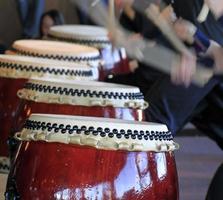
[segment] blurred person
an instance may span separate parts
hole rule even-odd
[[[205,109],[197,116],[196,116],[194,120],[198,127],[205,132],[211,137],[222,147],[222,142],[223,138],[222,133],[223,127],[222,123],[223,111],[223,85],[221,82],[218,86],[217,85],[206,98],[209,102],[209,106]],[[215,62],[215,70],[218,71],[223,69],[223,52],[222,43],[221,45],[207,37],[204,33],[200,32],[191,22],[180,19],[182,20],[178,21],[175,28],[178,35],[181,39],[188,42],[188,38],[192,38],[190,30],[195,28],[197,33],[199,32],[195,38],[195,40],[200,38],[200,43],[205,47],[202,52],[203,55],[212,57]],[[216,172],[212,180],[207,193],[206,200],[223,200],[223,192],[222,188],[223,182],[223,162]],[[205,0],[205,2],[218,19],[218,20],[223,28],[223,4],[221,0]],[[183,74],[188,72],[184,72],[179,76],[181,80],[181,77]],[[198,48],[198,53],[203,49]],[[213,136],[213,129],[215,134]]]
[[[223,13],[223,5],[222,1],[218,0],[204,0],[205,2],[213,13],[214,13],[217,18],[222,17]]]
[[[182,59],[177,71],[173,71],[171,79],[167,76],[161,75],[146,92],[146,99],[150,103],[150,107],[147,111],[147,120],[164,123],[169,127],[172,133],[176,134],[186,122],[191,121],[201,130],[214,140],[223,150],[223,126],[222,122],[223,112],[223,86],[222,79],[215,76],[202,88],[197,87],[191,83],[191,77],[196,69],[196,57],[186,52],[182,55]],[[176,0],[167,2],[172,5],[178,19],[174,24],[174,28],[179,38],[186,42],[192,48],[196,51],[199,61],[206,65],[210,64],[217,71],[223,69],[223,51],[222,47],[223,43],[223,28],[222,17],[217,21],[216,16],[220,16],[223,12],[223,5],[221,0]],[[223,169],[222,164],[217,171],[210,185],[207,195],[206,200],[223,200],[223,195],[222,187],[223,183]],[[205,1],[215,15],[209,13],[206,21],[201,24],[197,22],[197,17]],[[148,30],[148,21],[142,25],[142,20],[137,20],[137,14],[134,10],[134,16],[131,11],[128,17],[128,22],[141,24],[142,30]],[[132,80],[138,79],[136,75]],[[187,86],[186,88],[180,84]],[[140,78],[143,76],[137,76]]]
[[[48,34],[51,27],[57,25],[61,25],[65,23],[65,21],[63,16],[59,11],[52,9],[54,10],[50,10],[46,12],[41,16],[40,23],[39,32],[40,38],[46,38]]]
[[[222,18],[218,19],[215,18],[212,13],[209,13],[207,20],[211,22],[203,27],[199,24],[197,24],[196,20],[192,21],[192,20],[179,19],[175,22],[174,27],[179,38],[180,38],[189,44],[193,46],[197,53],[199,59],[210,58],[203,63],[206,64],[211,61],[214,62],[213,66],[215,71],[222,70],[223,68],[223,60],[222,58],[223,54],[222,47],[223,41],[222,40],[223,23],[221,22]],[[219,82],[206,96],[199,104],[197,108],[198,113],[195,112],[191,120],[194,125],[204,133],[214,140],[223,150],[223,125],[221,121],[223,114],[223,87],[222,78],[216,76],[213,78]],[[190,77],[192,74],[189,67],[185,66],[183,70],[181,68],[181,72],[175,74],[179,82],[184,82],[182,77]],[[214,6],[219,9],[220,6],[223,6],[221,1],[215,0],[208,0],[205,2],[211,1],[212,3],[217,1],[221,4]]]
[[[213,97],[213,94],[221,95],[222,93],[216,93],[215,89],[221,87],[222,81],[216,77],[214,77],[202,88],[190,83],[191,81],[191,77],[196,69],[197,58],[189,51],[185,51],[182,56],[182,63],[178,70],[173,72],[171,77],[169,76],[142,64],[139,67],[135,72],[126,76],[118,76],[108,81],[116,82],[138,86],[144,94],[146,100],[150,103],[150,107],[146,111],[147,120],[166,124],[174,135],[180,131],[186,123],[192,120],[199,129],[205,130],[205,133],[215,140],[219,146],[223,149],[223,128],[219,120],[216,120],[215,115],[209,116],[205,115],[205,120],[201,114],[201,113],[206,112],[213,106],[218,106],[222,112],[222,105],[213,103],[206,97]],[[203,0],[166,0],[167,5],[171,5],[178,20],[184,19],[193,24],[197,29],[219,45],[223,45],[223,28],[220,23],[216,20],[215,16],[210,13],[206,21],[202,24],[198,23],[197,18],[200,12],[204,2]],[[168,46],[163,36],[151,23],[146,17],[134,10],[134,6],[133,1],[124,0],[129,2],[134,14],[130,13],[130,17],[123,8],[124,13],[121,17],[121,21],[127,17],[124,26],[128,25],[134,31],[148,38],[154,38],[157,42]],[[198,62],[208,65],[213,66],[214,58],[210,56],[198,56]],[[189,44],[190,48],[196,49],[197,47],[193,44]],[[213,120],[212,123],[204,123],[211,119]],[[200,50],[207,50],[209,46],[209,42],[207,47]],[[208,126],[204,129],[200,124]],[[196,122],[194,122],[195,116],[197,117]],[[197,119],[202,116],[202,120]],[[221,111],[218,115],[222,115]]]
[[[171,78],[164,75],[157,76],[158,80],[153,80],[152,86],[146,91],[146,99],[151,104],[147,111],[147,120],[164,123],[168,126],[175,135],[186,122],[191,121],[195,124],[197,128],[201,130],[211,138],[223,149],[223,126],[222,122],[223,114],[223,85],[222,80],[214,76],[202,89],[190,83],[191,77],[196,69],[196,58],[188,52],[182,55],[180,67],[171,74]],[[222,70],[223,66],[223,51],[222,47],[223,43],[223,21],[221,17],[218,21],[216,16],[220,16],[223,12],[223,5],[222,0],[204,0],[210,7],[215,16],[211,13],[210,12],[206,20],[203,24],[198,24],[197,17],[200,12],[203,5],[204,1],[200,0],[177,0],[166,3],[171,3],[178,19],[174,24],[174,28],[179,38],[186,42],[192,48],[196,51],[199,60],[205,64],[213,62],[212,66],[217,70]],[[125,25],[137,32],[144,34],[151,29],[150,22],[144,18],[145,22],[142,24],[142,15],[138,14],[130,5],[126,5],[131,7],[124,13]],[[222,188],[223,182],[223,164],[220,165],[210,185],[206,198],[206,200],[223,200],[223,192]],[[128,81],[131,80],[133,84],[138,84],[139,80],[147,81],[145,84],[152,84],[148,80],[152,78],[153,73],[149,74],[149,69],[144,68],[141,74],[134,73]],[[149,78],[144,79],[146,71]],[[187,88],[180,85],[185,84]],[[170,83],[172,79],[174,84]],[[210,58],[206,60],[207,56]]]
[[[42,14],[44,10],[45,4],[45,0],[15,0],[17,5],[18,10],[20,19],[22,26],[23,31],[22,34],[22,38],[34,38],[38,36],[40,19]]]

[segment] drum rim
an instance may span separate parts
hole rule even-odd
[[[111,42],[108,40],[109,41],[104,40],[94,39],[95,40],[91,39],[93,40],[88,39],[69,37],[56,36],[49,34],[48,37],[49,39],[61,41],[71,43],[78,43],[78,44],[90,46],[101,49],[107,48],[111,48],[112,46]]]
[[[0,56],[0,65],[3,61],[3,63],[17,63],[22,65],[24,64],[38,66],[47,66],[55,68],[65,67],[66,68],[74,68],[87,69],[92,67],[85,63],[73,63],[65,61],[61,61],[44,58],[35,57],[33,56],[14,55],[3,54],[1,55]]]
[[[65,38],[68,37],[72,37],[82,39],[88,39],[86,40],[96,39],[102,41],[109,41],[108,34],[108,30],[105,28],[101,26],[86,25],[72,24],[68,24],[64,25],[57,25],[50,28],[49,34],[53,35],[58,36],[60,35],[61,37],[64,36]]]
[[[13,47],[16,53],[20,55],[27,56],[52,59],[56,60],[78,62],[88,62],[86,63],[96,62],[100,63],[101,61],[101,57],[99,52],[97,48],[85,46],[85,45],[72,44],[64,42],[56,41],[36,40],[18,40],[13,43]],[[66,47],[70,47],[74,48],[74,46],[79,46],[89,51],[83,52],[74,51],[76,52],[68,51],[62,52],[48,50],[46,46],[44,49],[40,45],[41,43],[46,45],[49,44],[51,48],[52,46],[57,44],[62,45],[64,45],[64,49]],[[34,49],[34,43],[38,44],[37,45]]]
[[[106,48],[111,47],[111,43],[108,37],[108,32],[104,27],[87,25],[81,25],[71,24],[69,25],[59,25],[51,27],[48,36],[50,38],[62,41],[81,44],[91,46],[98,48]],[[82,32],[81,32],[75,29],[82,29]],[[68,32],[67,29],[71,29]],[[90,29],[87,32],[86,29]],[[94,34],[97,32],[98,34]],[[101,34],[99,34],[99,32],[101,32]],[[90,33],[95,33],[93,34]]]
[[[64,79],[82,79],[97,80],[99,76],[98,72],[99,73],[97,68],[93,68],[88,65],[81,63],[80,64],[60,61],[57,62],[53,60],[36,58],[31,57],[6,55],[0,55],[0,71],[1,77],[16,78],[20,78],[43,77],[58,77],[58,76]]]
[[[57,142],[61,143],[82,145],[89,146],[99,149],[110,150],[140,151],[148,151],[163,152],[172,151],[178,149],[178,145],[174,141],[171,133],[165,125],[155,123],[143,122],[135,122],[123,120],[77,116],[59,115],[33,114],[27,119],[21,132],[16,133],[15,137],[19,140],[24,141],[34,141]]]
[[[17,94],[19,98],[31,101],[46,103],[54,103],[74,105],[85,106],[99,106],[103,107],[108,106],[123,108],[144,109],[148,108],[148,103],[144,100],[144,96],[137,87],[114,84],[101,82],[81,81],[75,81],[51,80],[35,79],[31,79],[25,84],[23,88],[19,90]]]

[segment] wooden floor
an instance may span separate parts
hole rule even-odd
[[[180,189],[180,200],[205,200],[205,197],[208,186],[215,171],[220,164],[223,160],[223,153],[217,146],[217,145],[207,138],[203,137],[177,137],[176,141],[181,145],[180,150],[176,151],[176,158],[178,169]],[[5,189],[6,175],[0,175],[0,200],[4,200],[3,193]]]
[[[192,137],[178,137],[174,139],[180,144],[180,150],[175,152],[178,170],[180,189],[180,200],[205,200],[205,196],[210,182],[213,175],[218,167],[223,161],[223,152],[218,148],[216,144],[209,139],[205,137]]]
[[[7,175],[0,174],[0,200],[3,200],[4,199],[4,195],[3,195],[5,190],[5,186],[7,178]]]

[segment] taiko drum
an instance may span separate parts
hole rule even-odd
[[[54,114],[75,115],[88,116],[112,118],[120,119],[141,121],[144,119],[144,115],[143,111],[148,105],[139,89],[140,88],[130,86],[106,83],[102,82],[78,81],[62,81],[58,79],[57,80],[53,79],[46,81],[42,79],[34,79],[28,81],[22,89],[18,91],[18,95],[21,99],[19,106],[15,115],[13,127],[13,132],[17,132],[26,119],[33,113],[41,112],[42,113]]]
[[[1,122],[0,131],[0,171],[8,170],[8,162],[7,157],[8,155],[7,140],[10,134],[10,129],[12,125],[12,120],[15,116],[18,107],[19,99],[17,96],[17,91],[22,88],[29,78],[34,77],[51,78],[55,78],[77,80],[98,80],[98,68],[92,68],[84,64],[79,64],[55,61],[44,59],[20,56],[4,55],[0,55],[0,118]]]
[[[103,27],[98,26],[82,25],[60,25],[51,27],[49,34],[49,39],[57,40],[80,44],[90,46],[97,48],[100,52],[103,62],[102,67],[100,71],[100,79],[102,80],[110,74],[121,74],[130,72],[129,65],[125,49],[123,48],[112,48],[112,45],[108,37],[108,31]]]
[[[177,174],[173,151],[179,147],[174,141],[171,134],[165,125],[152,123],[88,117],[67,116],[34,114],[25,122],[22,130],[16,134],[16,138],[21,141],[20,145],[11,169],[6,194],[6,199],[19,198],[24,200],[37,199],[54,199],[83,200],[87,199],[114,200],[120,199],[125,200],[178,200],[178,187]]]

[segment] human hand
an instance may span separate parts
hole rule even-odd
[[[212,44],[209,51],[213,51],[211,53],[214,59],[215,63],[215,71],[221,71],[222,73],[223,69],[223,48],[219,45],[216,43],[212,42]]]
[[[115,0],[115,4],[117,8],[122,9],[126,8],[127,7],[131,7],[133,5],[134,1],[135,0]]]
[[[223,15],[223,1],[221,0],[205,0],[205,2],[212,11],[216,16],[217,17],[219,17]]]
[[[194,55],[189,51],[185,50],[181,57],[180,64],[179,62],[174,65],[171,69],[171,79],[173,83],[178,85],[182,84],[186,86],[187,87],[191,84],[192,78],[196,71],[196,56]]]
[[[173,25],[175,32],[180,39],[184,41],[190,43],[188,44],[192,44],[194,40],[194,35],[197,29],[192,23],[188,21],[181,18],[179,19],[177,19]]]
[[[162,17],[165,19],[171,24],[176,21],[177,18],[175,13],[174,12],[173,8],[170,4],[169,6],[165,7],[161,12]]]

